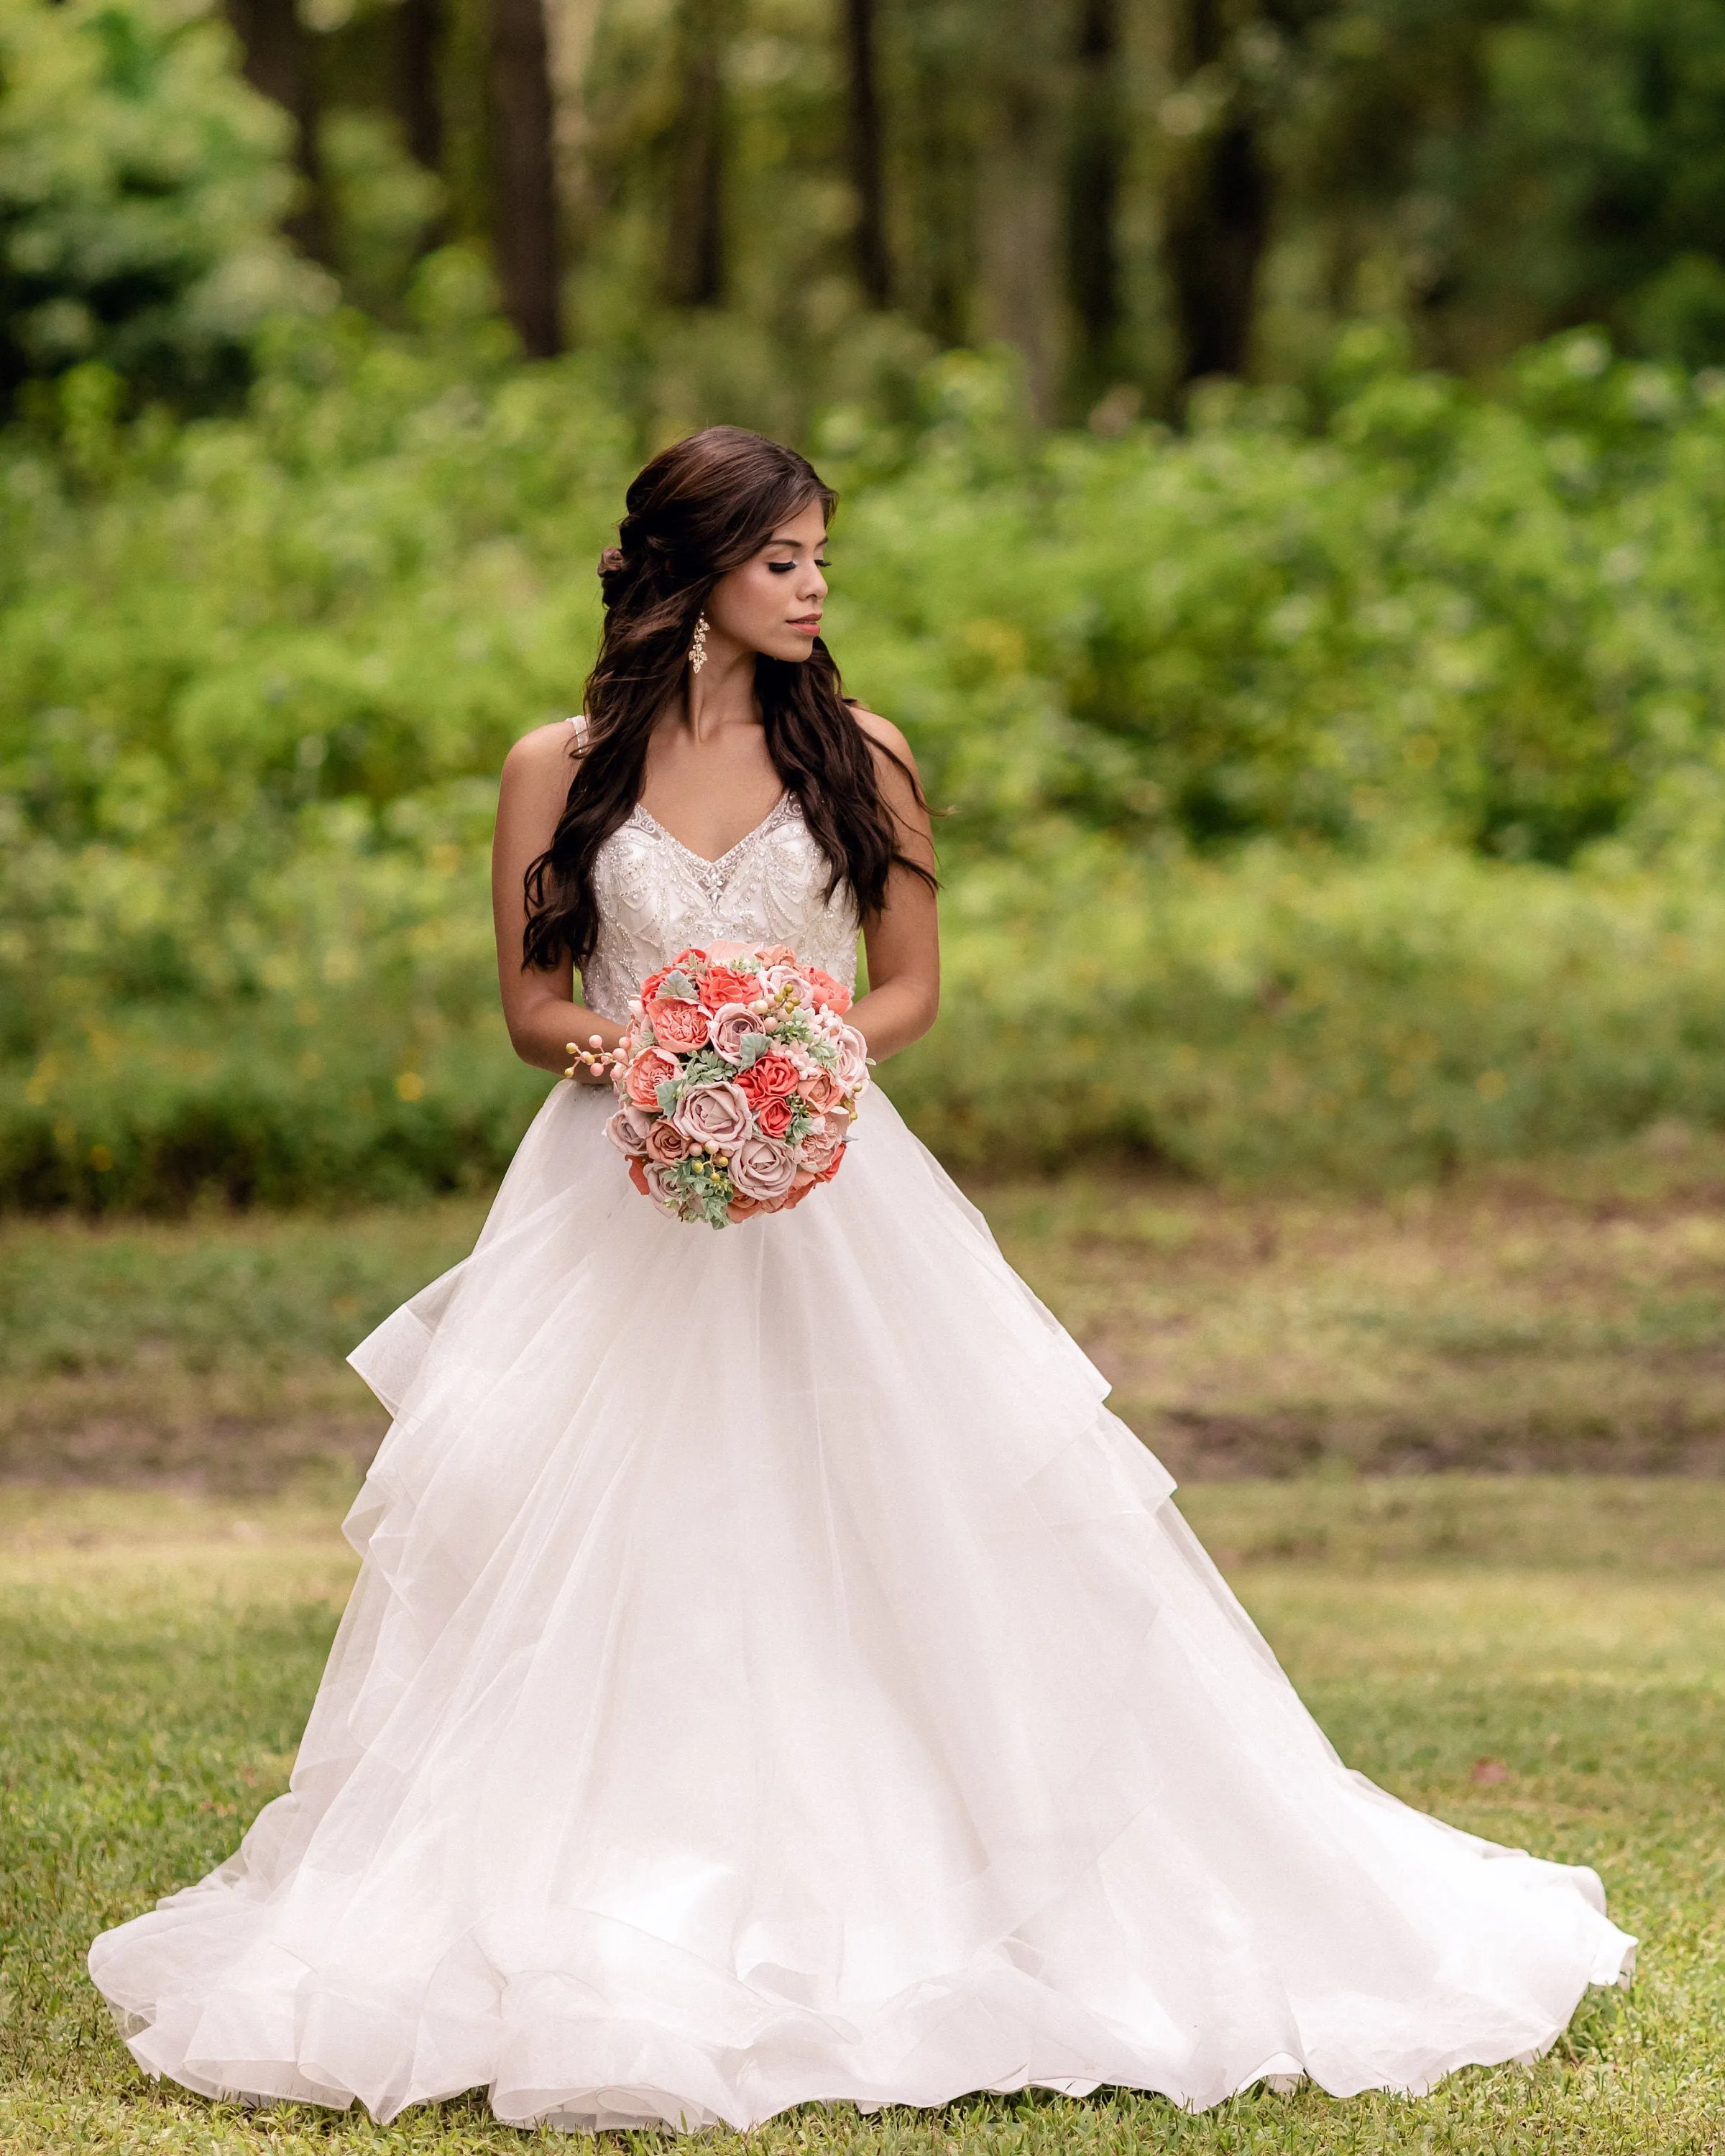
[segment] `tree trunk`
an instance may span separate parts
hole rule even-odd
[[[554,118],[542,0],[491,0],[492,158],[494,198],[494,253],[505,310],[530,357],[549,358],[562,349],[559,299],[559,247],[553,137]]]
[[[1076,387],[1086,401],[1117,378],[1122,314],[1118,225],[1126,151],[1120,0],[1081,0],[1076,42],[1076,69],[1067,197],[1067,281],[1079,335]]]
[[[439,71],[444,42],[444,0],[398,0],[396,56],[398,107],[405,144],[411,156],[426,170],[441,176],[444,151],[444,129]]]
[[[254,89],[286,109],[294,123],[294,157],[302,183],[302,199],[284,223],[288,234],[310,255],[321,262],[330,259],[328,220],[319,147],[317,103],[308,38],[293,0],[227,0],[228,18],[241,44],[244,76]]]
[[[1070,48],[1064,36],[1067,14],[1045,0],[1014,0],[996,8],[988,90],[990,110],[982,175],[982,297],[984,331],[1014,345],[1022,355],[1031,411],[1043,423],[1055,417],[1065,355],[1065,296],[1060,261],[1062,140]]]
[[[1164,200],[1163,255],[1179,325],[1183,382],[1213,374],[1239,375],[1249,364],[1259,268],[1268,239],[1271,204],[1270,176],[1260,145],[1255,116],[1236,90],[1214,116],[1198,118],[1173,161]],[[1175,69],[1187,79],[1224,62],[1227,40],[1220,0],[1181,0],[1176,25]]]
[[[680,0],[676,23],[680,98],[673,143],[669,226],[665,252],[665,295],[673,305],[688,307],[719,305],[725,294],[726,122],[723,69],[726,0]]]
[[[869,305],[882,310],[891,305],[893,283],[886,232],[881,120],[876,74],[876,0],[845,0],[849,156],[857,210],[854,236],[857,276]]]

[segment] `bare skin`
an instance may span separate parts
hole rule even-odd
[[[706,665],[658,719],[649,744],[640,805],[671,835],[706,859],[718,859],[762,821],[784,790],[769,756],[752,684],[755,653],[793,660],[809,658],[828,588],[822,572],[824,524],[818,501],[780,525],[758,553],[717,583],[707,603]],[[542,971],[521,966],[526,870],[547,848],[565,803],[574,762],[572,729],[563,721],[536,729],[514,744],[504,765],[493,852],[493,900],[502,1002],[513,1047],[524,1062],[561,1073],[569,1065],[568,1042],[614,1047],[622,1027],[574,1000],[572,965]],[[901,869],[893,873],[881,911],[862,925],[870,988],[849,1014],[880,1061],[927,1033],[938,1011],[939,966],[936,897],[921,879]],[[885,753],[876,752],[882,795],[898,823],[903,851],[933,867],[929,820],[907,779]],[[873,713],[857,710],[856,719],[873,743],[911,762],[900,730]],[[603,1082],[577,1065],[578,1083]]]

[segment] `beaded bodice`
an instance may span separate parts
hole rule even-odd
[[[828,860],[804,824],[795,795],[786,793],[757,826],[717,860],[708,861],[670,835],[639,804],[600,847],[593,870],[600,919],[597,944],[583,973],[583,1001],[609,1019],[622,1019],[643,978],[682,949],[721,942],[789,945],[801,959],[823,968],[849,987],[855,983],[858,918],[850,891],[844,885],[828,900]]]

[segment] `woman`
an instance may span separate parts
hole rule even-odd
[[[483,2084],[501,2119],[577,2126],[750,2124],[808,2099],[933,2105],[973,2090],[1127,2084],[1206,2107],[1257,2079],[1309,2074],[1332,2092],[1424,2088],[1457,2065],[1535,2055],[1562,2030],[1584,1989],[1626,1974],[1633,1943],[1606,1920],[1596,1876],[1483,1843],[1406,1808],[1343,1768],[1169,1502],[1170,1478],[1104,1407],[1105,1382],[1004,1265],[980,1219],[876,1094],[839,1178],[795,1211],[710,1233],[642,1202],[603,1132],[611,1101],[578,1065],[527,1133],[472,1256],[394,1314],[352,1358],[396,1418],[347,1525],[365,1561],[301,1747],[293,1783],[213,1876],[95,1942],[90,1965],[141,2064],[198,2090],[365,2104],[377,2117]],[[583,723],[539,729],[510,753],[497,821],[495,898],[504,1003],[518,1053],[561,1070],[572,1040],[612,1045],[644,974],[690,944],[783,942],[849,983],[860,922],[870,986],[850,1014],[878,1060],[927,1030],[937,998],[932,850],[909,752],[893,727],[845,701],[819,632],[829,494],[803,459],[748,434],[715,428],[668,449],[641,473],[602,572],[608,617]]]

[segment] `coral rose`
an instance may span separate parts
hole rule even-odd
[[[731,1154],[728,1172],[733,1185],[742,1194],[768,1206],[787,1196],[793,1183],[797,1164],[794,1152],[788,1146],[768,1137],[752,1137],[744,1140]]]
[[[679,1066],[671,1057],[654,1048],[644,1051],[626,1067],[624,1078],[625,1097],[636,1106],[656,1108],[659,1086],[679,1075]]]
[[[644,1004],[644,1014],[651,1024],[659,1045],[675,1053],[687,1054],[707,1044],[709,1016],[699,1003],[659,997]]]
[[[691,1142],[680,1127],[669,1118],[655,1117],[650,1124],[645,1140],[645,1152],[649,1159],[668,1165],[688,1157]]]
[[[767,1136],[776,1139],[783,1137],[790,1125],[793,1111],[791,1101],[788,1097],[774,1097],[758,1104],[756,1111],[756,1119],[761,1131]]]
[[[809,999],[817,1009],[832,1009],[841,1016],[850,1009],[853,1000],[852,991],[821,968],[809,966],[805,970],[811,992]]]
[[[747,1004],[757,993],[753,976],[721,964],[714,964],[699,984],[700,1000],[710,1014],[729,1004]]]
[[[732,1199],[727,1206],[727,1219],[732,1223],[738,1223],[752,1216],[761,1209],[757,1201],[738,1194]]]
[[[768,1100],[784,1097],[797,1090],[801,1075],[795,1063],[780,1050],[770,1050],[757,1057],[748,1069],[742,1073],[737,1082],[757,1110]]]
[[[760,1032],[761,1019],[741,1003],[729,1003],[715,1011],[710,1023],[709,1038],[711,1045],[732,1064],[742,1063],[744,1055],[742,1044],[745,1034]]]
[[[672,1119],[688,1140],[726,1149],[734,1147],[748,1137],[751,1127],[751,1104],[738,1086],[725,1081],[691,1087],[678,1105]]]
[[[632,1106],[625,1105],[616,1111],[608,1120],[604,1127],[605,1135],[621,1152],[633,1159],[639,1159],[646,1152],[646,1132],[649,1127],[648,1119]]]

